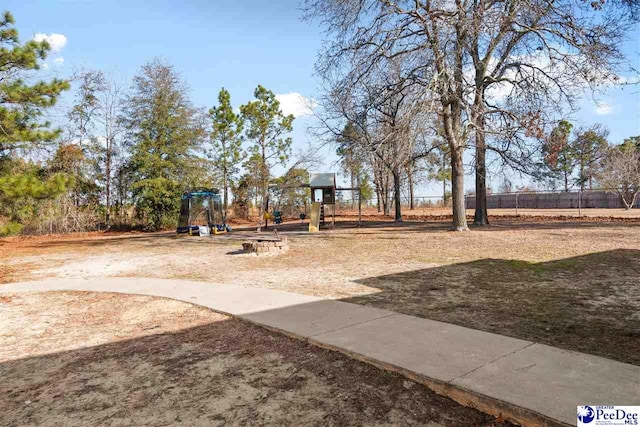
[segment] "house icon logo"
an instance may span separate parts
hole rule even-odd
[[[592,407],[588,406],[579,406],[578,409],[577,414],[577,418],[581,423],[585,423],[586,424],[590,423],[594,420],[595,416],[595,412]]]

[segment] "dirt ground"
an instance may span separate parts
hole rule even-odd
[[[157,298],[108,294],[57,292],[2,296],[0,302],[0,426],[48,425],[73,426],[187,425],[192,426],[237,425],[367,425],[476,426],[507,425],[477,411],[462,406],[398,375],[385,372],[337,353],[316,348],[304,343],[190,304]]]
[[[579,217],[590,218],[625,218],[640,219],[640,209],[602,209],[598,208],[568,209],[527,209],[519,208],[516,212],[516,208],[503,208],[499,209],[490,209],[490,215],[497,217],[536,217],[575,218]],[[425,215],[434,216],[438,216],[451,215],[451,208],[436,208],[427,206],[423,207],[419,206],[412,210],[407,208],[402,211],[404,216],[421,216]],[[363,211],[363,213],[370,214],[376,214],[376,209],[368,208]],[[474,214],[474,209],[467,209],[466,214],[472,218]],[[357,211],[344,209],[345,213],[357,214]]]
[[[177,237],[172,233],[89,234],[0,240],[0,283],[51,277],[138,276],[204,280],[214,284],[233,284],[271,288],[338,299],[452,323],[606,357],[640,365],[640,220],[602,220],[590,218],[569,221],[552,219],[491,217],[491,226],[464,233],[449,232],[446,218],[433,218],[396,225],[377,217],[365,217],[364,226],[358,229],[353,221],[338,222],[336,229],[310,234],[305,231],[306,225],[286,224],[277,227],[290,238],[290,251],[276,257],[250,256],[238,253],[243,239],[256,236],[254,231],[241,231],[209,238]]]

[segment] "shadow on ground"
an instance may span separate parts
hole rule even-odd
[[[366,278],[355,282],[379,289],[377,293],[344,299],[348,302],[366,305],[547,344],[558,347],[598,355],[640,366],[640,250],[613,250],[548,262],[536,263],[513,260],[489,259]]]
[[[350,425],[430,425],[501,426],[492,417],[462,406],[402,377],[353,360],[343,355],[304,343],[235,319],[228,319],[167,333],[158,333],[95,346],[0,362],[0,424],[4,426],[39,425]],[[165,325],[141,324],[141,327],[162,329]],[[91,319],[102,326],[110,320]],[[60,329],[47,339],[55,340],[55,334],[65,334]],[[87,328],[87,335],[98,333],[95,329]],[[118,328],[117,321],[110,328]]]

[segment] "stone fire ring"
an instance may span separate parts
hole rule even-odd
[[[286,236],[283,236],[279,238],[260,238],[242,242],[242,248],[244,253],[269,254],[275,254],[285,252],[288,248],[288,240]]]

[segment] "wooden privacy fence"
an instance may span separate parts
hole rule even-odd
[[[547,192],[525,193],[511,193],[491,194],[487,196],[487,209],[493,209],[570,209],[593,208],[608,208],[621,209],[625,207],[620,196],[616,193],[604,191],[579,191],[575,192]],[[475,209],[475,195],[468,195],[466,198],[466,205],[468,209]],[[640,208],[640,199],[638,199],[633,207]]]

